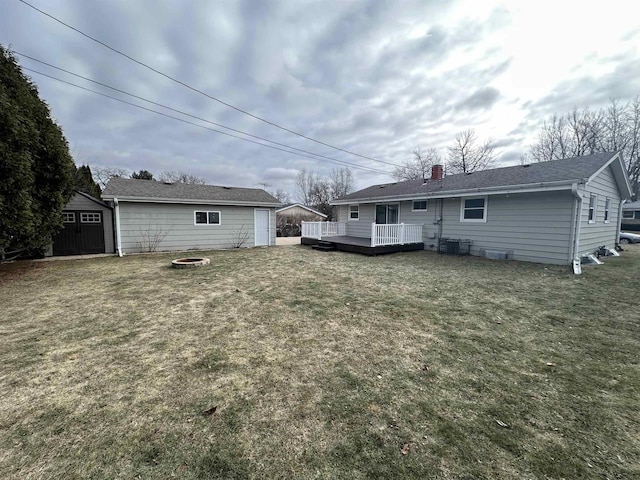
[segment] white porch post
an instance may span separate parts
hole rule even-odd
[[[399,227],[399,237],[398,239],[400,244],[404,244],[404,237],[405,239],[404,232],[404,223],[401,223]]]
[[[376,246],[376,226],[375,222],[372,223],[371,232],[371,245],[372,247]]]

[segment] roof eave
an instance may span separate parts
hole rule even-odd
[[[242,201],[222,200],[200,199],[186,199],[168,198],[142,197],[122,196],[114,194],[110,194],[102,196],[104,200],[113,200],[117,198],[119,202],[144,203],[175,204],[182,204],[195,205],[199,204],[210,205],[247,206],[256,206],[277,207],[282,204],[278,202]]]
[[[409,200],[423,198],[429,198],[433,199],[480,195],[488,194],[493,195],[515,193],[526,193],[550,191],[563,190],[570,190],[573,183],[584,183],[587,179],[574,179],[572,180],[567,180],[529,184],[498,186],[494,187],[454,190],[442,192],[427,192],[399,195],[372,197],[364,197],[345,200],[337,200],[330,203],[332,205],[345,205],[359,203],[374,203],[380,201],[392,201]]]

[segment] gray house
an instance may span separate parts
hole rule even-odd
[[[81,255],[86,254],[111,253],[115,252],[112,208],[107,204],[96,198],[83,192],[76,191],[64,208],[62,213],[63,219],[63,229],[55,236],[49,249],[45,252],[45,256]]]
[[[400,244],[404,246],[421,245],[428,249],[437,249],[444,238],[470,241],[470,254],[562,265],[571,264],[601,247],[614,248],[617,242],[623,200],[630,198],[631,190],[621,156],[616,153],[603,153],[581,157],[442,177],[442,166],[435,166],[430,179],[398,182],[372,186],[340,198],[333,202],[338,211],[338,222],[331,226],[303,225],[303,244],[338,236],[375,247],[383,245],[388,248]]]
[[[116,236],[116,246],[118,254],[151,251],[174,251],[275,245],[275,209],[280,206],[279,201],[262,189],[258,189],[205,185],[198,185],[118,178],[114,178],[107,184],[102,197],[114,207],[114,221]]]

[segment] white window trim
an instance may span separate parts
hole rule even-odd
[[[76,223],[76,216],[75,212],[63,212],[63,223],[66,224],[72,224]],[[72,216],[73,220],[70,221],[66,219],[66,216],[68,215]]]
[[[102,223],[102,216],[101,212],[80,212],[79,218],[79,222],[82,224],[98,224]],[[96,218],[97,218],[97,221],[94,221],[93,218]],[[89,220],[89,218],[91,218],[93,220]],[[83,216],[85,216],[84,220]]]
[[[212,211],[198,210],[194,210],[194,226],[203,227],[214,226],[218,226],[222,225],[222,218],[221,211]],[[199,212],[203,212],[207,214],[207,223],[197,223],[196,220],[196,213],[198,213]],[[217,223],[209,223],[209,213],[218,213],[219,222]]]
[[[487,223],[488,203],[488,196],[477,196],[475,197],[462,197],[460,205],[460,222],[465,223]],[[465,205],[465,200],[473,200],[475,199],[484,199],[483,219],[464,219]]]
[[[596,223],[597,216],[598,198],[597,194],[590,194],[587,212],[588,224],[592,224]],[[593,217],[592,219],[589,219],[591,208],[591,199],[594,198]]]
[[[623,210],[622,218],[625,219],[630,220],[635,218],[635,211],[633,210]],[[625,218],[625,214],[630,214],[630,216],[626,217]]]
[[[605,197],[605,207],[603,223],[607,224],[610,223],[611,211],[611,200],[609,197]]]
[[[352,204],[348,205],[348,221],[359,221],[359,209],[360,205],[359,204],[355,204],[351,205]],[[351,218],[351,207],[355,207],[353,206],[357,207],[357,211],[358,217],[356,218]]]
[[[411,203],[412,209],[411,207],[411,212],[427,212],[429,207],[429,200],[427,199],[413,199],[412,201],[411,199]],[[424,209],[414,209],[414,202],[421,202],[424,201],[426,202],[426,208]]]

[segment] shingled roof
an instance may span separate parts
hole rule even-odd
[[[110,180],[102,194],[104,200],[112,200],[116,198],[120,201],[143,201],[163,203],[215,203],[231,205],[242,205],[279,206],[280,202],[274,197],[262,189],[206,185],[199,185],[179,183],[168,183],[150,180],[128,179],[116,177]]]
[[[546,185],[563,183],[567,184],[584,182],[615,157],[617,153],[600,153],[592,155],[526,165],[499,168],[465,174],[448,175],[441,180],[414,180],[375,185],[336,199],[334,204],[343,204],[355,201],[359,202],[404,197],[444,197],[467,192],[488,193],[501,187],[519,189],[529,186],[542,188]]]

